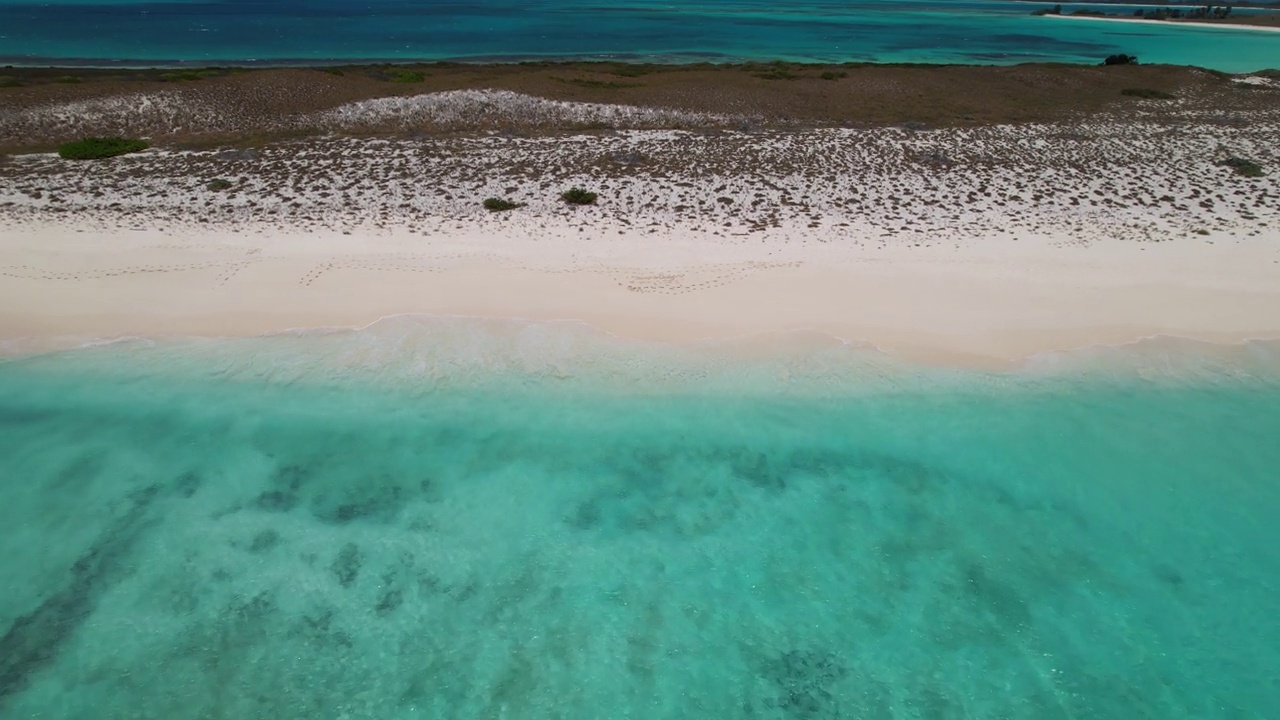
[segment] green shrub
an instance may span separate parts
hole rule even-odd
[[[424,76],[422,73],[404,68],[394,68],[387,71],[386,75],[386,79],[391,82],[404,83],[414,83],[424,81]]]
[[[1254,161],[1244,158],[1232,157],[1222,161],[1221,164],[1233,169],[1239,174],[1243,176],[1252,178],[1261,177],[1265,174],[1262,167]]]
[[[595,203],[598,196],[597,193],[591,192],[579,187],[574,187],[561,194],[561,199],[568,203],[576,205],[586,205]]]
[[[22,85],[21,81],[17,77],[5,75],[7,76],[0,76],[0,88],[5,88],[18,87]]]
[[[79,76],[71,76],[60,76],[54,79],[54,82],[64,84],[77,84],[83,81]]]
[[[1126,88],[1121,91],[1121,95],[1149,99],[1158,99],[1169,100],[1176,99],[1175,95],[1163,91],[1147,88]]]
[[[1134,65],[1138,64],[1138,60],[1137,56],[1125,54],[1114,54],[1106,57],[1102,64],[1107,66],[1116,65]],[[1077,11],[1075,14],[1080,14],[1081,11]]]
[[[329,67],[327,68],[322,68],[322,71],[328,74],[338,76],[342,76],[345,74],[343,70],[333,67]]]
[[[206,184],[206,188],[211,191],[222,191],[227,190],[233,187],[233,183],[226,179],[219,178],[212,180]]]
[[[492,212],[497,212],[506,211],[522,207],[526,204],[508,200],[504,198],[491,197],[483,200],[483,207]]]
[[[58,149],[58,153],[63,159],[82,160],[107,158],[141,151],[150,147],[146,140],[117,137],[91,137],[63,144]]]

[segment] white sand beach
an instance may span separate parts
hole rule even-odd
[[[633,240],[612,256],[598,257],[574,226],[546,227],[548,252],[537,255],[521,241],[467,228],[445,239],[450,245],[484,248],[441,256],[411,252],[412,236],[355,237],[205,235],[190,250],[172,233],[159,230],[105,233],[61,228],[2,233],[5,281],[0,286],[0,331],[12,352],[57,347],[122,336],[246,335],[309,327],[362,326],[388,315],[413,313],[550,320],[579,319],[628,338],[680,342],[807,329],[868,343],[912,359],[999,366],[1040,352],[1168,335],[1231,343],[1250,338],[1280,338],[1280,249],[1204,243],[1193,247],[1053,247],[1047,238],[993,242],[990,248],[885,249],[835,254],[815,245],[787,255],[788,260],[742,259],[741,253],[727,253],[719,263],[695,260],[702,237],[690,231],[655,239],[667,247],[655,249]]]
[[[362,326],[389,315],[411,313],[583,321],[628,338],[681,342],[795,330],[819,331],[918,360],[1005,367],[1037,353],[1165,335],[1219,342],[1280,338],[1280,188],[1275,173],[1248,179],[1219,164],[1226,153],[1274,161],[1272,125],[1167,127],[1130,123],[936,130],[822,130],[764,134],[635,131],[555,137],[440,137],[423,140],[314,139],[241,154],[152,151],[97,164],[75,164],[47,155],[14,158],[18,180],[0,189],[0,339],[10,354],[125,336],[250,335],[306,327]],[[573,207],[559,201],[558,192],[577,184],[601,193],[595,206]],[[502,214],[484,211],[480,199],[506,196],[528,205]],[[235,189],[211,192],[205,182],[225,175]]]

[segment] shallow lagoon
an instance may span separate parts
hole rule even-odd
[[[779,718],[1266,718],[1279,706],[1280,626],[1274,620],[1280,532],[1272,521],[1280,507],[1280,375],[1274,346],[1224,350],[1172,342],[1041,359],[1025,370],[1001,374],[905,367],[870,350],[814,339],[771,347],[678,349],[622,343],[581,328],[400,318],[363,330],[240,340],[125,343],[0,363],[0,710],[5,717],[114,718]]]

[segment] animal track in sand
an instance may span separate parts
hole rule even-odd
[[[20,265],[0,266],[0,276],[24,279],[59,281],[78,281],[102,279],[154,273],[164,274],[210,270],[221,270],[233,274],[249,264],[249,261],[229,262],[210,261],[206,262],[168,265],[148,265],[128,266],[69,272],[53,272],[29,265]]]
[[[688,268],[677,271],[642,273],[616,273],[615,280],[619,285],[634,293],[682,294],[724,286],[762,271],[785,267],[799,267],[801,262],[751,262],[738,265],[719,265]]]

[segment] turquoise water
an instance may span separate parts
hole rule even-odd
[[[231,341],[120,344],[0,363],[0,716],[7,718],[253,719],[328,718],[1274,718],[1280,710],[1280,625],[1275,618],[1279,571],[1280,351],[1260,345],[1216,354],[1201,346],[1158,343],[1056,360],[1010,374],[906,368],[869,351],[816,341],[794,350],[679,350],[626,345],[577,328],[398,320],[361,332]]]
[[[0,62],[107,64],[372,61],[381,60],[585,58],[669,61],[767,60],[1007,64],[1034,61],[1096,63],[1113,53],[1137,54],[1144,62],[1196,65],[1235,73],[1280,66],[1280,34],[1239,28],[1200,28],[1159,23],[1104,23],[1030,16],[1032,10],[1053,5],[989,0],[808,0],[781,4],[756,0],[696,0],[671,4],[644,0],[412,0],[372,0],[359,4],[329,0],[253,2],[234,0],[139,2],[131,0],[0,0]],[[1108,6],[1111,12],[1129,12],[1130,6]],[[1065,10],[1095,6],[1067,4]]]

